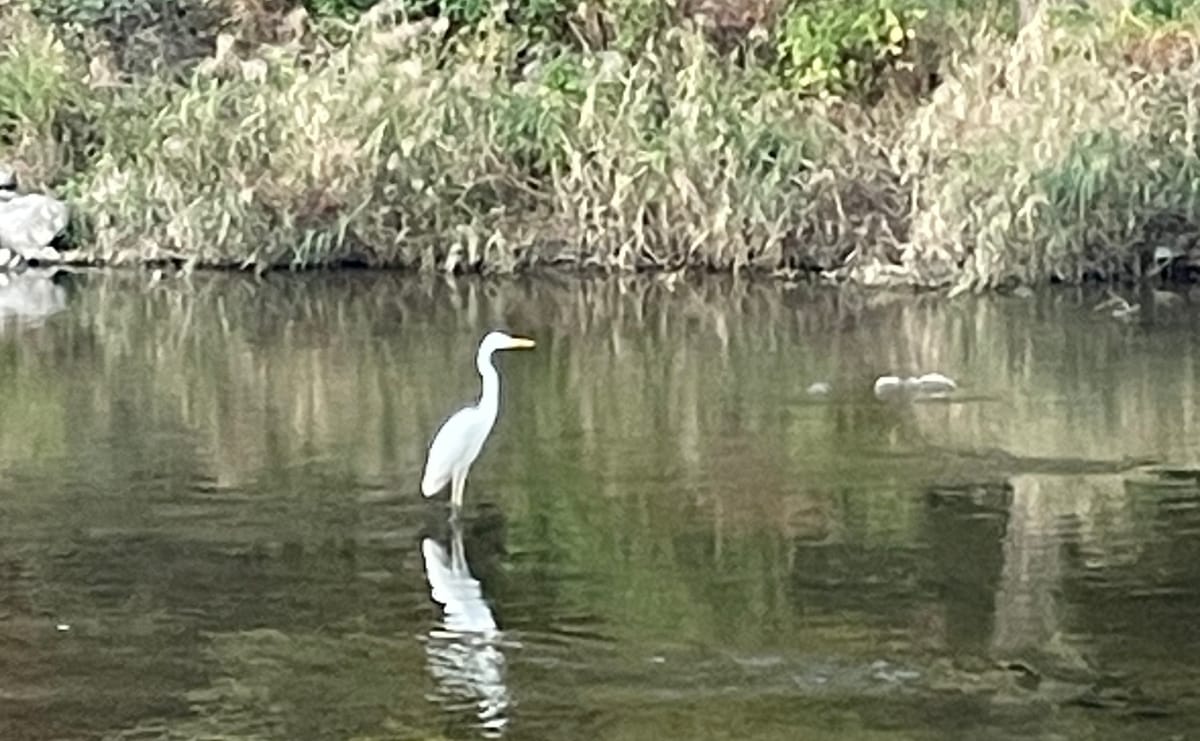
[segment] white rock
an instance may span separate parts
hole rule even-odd
[[[957,384],[950,378],[940,373],[932,372],[917,377],[909,376],[884,375],[877,378],[874,385],[875,396],[880,397],[903,394],[915,396],[939,396],[947,394],[957,389]]]
[[[957,385],[954,380],[938,372],[931,372],[914,379],[916,387],[921,391],[925,393],[947,393],[957,389]]]
[[[899,390],[903,387],[904,383],[898,376],[892,375],[886,375],[878,377],[874,384],[874,391],[877,396],[893,393]]]
[[[51,242],[68,227],[70,212],[67,204],[54,198],[39,194],[25,194],[0,203],[0,247],[10,249],[26,258],[51,259],[58,254],[50,246]]]

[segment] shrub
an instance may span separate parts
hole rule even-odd
[[[619,54],[589,58],[567,51],[549,59],[527,80],[507,74],[520,41],[497,31],[453,47],[451,60],[437,57],[440,34],[429,21],[396,25],[362,24],[352,42],[326,59],[308,62],[264,48],[265,57],[246,60],[230,55],[201,66],[188,88],[148,87],[137,98],[154,109],[140,116],[106,116],[107,142],[80,193],[80,204],[96,217],[92,254],[109,258],[173,257],[207,263],[268,266],[324,264],[349,259],[377,264],[510,269],[548,259],[617,268],[694,264],[716,267],[834,263],[854,232],[821,223],[837,215],[839,178],[831,159],[870,161],[835,128],[815,125],[820,111],[804,109],[787,91],[761,89],[759,79],[724,65],[695,34],[679,32],[670,44],[631,63]]]
[[[265,268],[359,263],[443,270],[513,271],[548,262],[622,271],[647,267],[819,272],[834,280],[974,289],[1054,278],[1072,281],[1138,275],[1147,249],[1194,246],[1198,182],[1195,143],[1196,18],[1191,10],[1116,14],[1044,12],[1014,41],[992,22],[954,45],[941,70],[946,81],[927,98],[850,94],[874,88],[917,55],[912,43],[931,37],[932,18],[914,26],[919,8],[905,0],[858,0],[850,9],[818,2],[784,9],[781,24],[731,57],[704,25],[670,21],[699,9],[631,0],[557,17],[577,40],[545,40],[563,29],[513,24],[512,9],[499,5],[455,34],[450,17],[411,19],[409,0],[376,3],[353,22],[336,21],[347,39],[336,45],[301,24],[277,43],[254,44],[235,27],[191,68],[121,76],[75,52],[35,16],[8,8],[0,34],[0,137],[36,183],[52,183],[87,215],[80,256],[103,261],[179,260],[195,264]],[[755,62],[763,41],[782,44],[791,61]],[[837,22],[813,25],[822,12]],[[818,68],[843,72],[814,78]]]
[[[0,8],[0,142],[5,148],[5,159],[14,164],[30,185],[34,187],[61,180],[78,165],[72,123],[81,107],[85,94],[83,65],[69,53],[64,44],[52,30],[26,13]]]
[[[98,50],[97,42],[102,40],[120,70],[137,73],[166,72],[188,67],[208,53],[226,15],[221,4],[204,0],[28,0],[24,4],[38,17],[51,23],[60,37],[73,49],[79,50],[84,57],[90,57]]]
[[[989,288],[1014,281],[1110,279],[1139,274],[1144,252],[1163,236],[1161,227],[1172,223],[1176,238],[1186,242],[1199,236],[1196,207],[1200,181],[1194,130],[1198,107],[1191,90],[1199,70],[1196,65],[1151,74],[1136,82],[1107,46],[1104,27],[1087,32],[1052,27],[1043,14],[1013,43],[987,30],[975,41],[976,54],[955,64],[951,76],[909,126],[901,140],[898,159],[913,183],[912,242],[902,261],[915,273],[954,283],[958,290]]]
[[[903,54],[907,45],[916,36],[915,25],[925,17],[927,9],[909,0],[859,0],[850,4],[833,0],[792,3],[776,27],[774,43],[781,73],[794,88],[822,92],[844,93],[867,83],[877,69]]]

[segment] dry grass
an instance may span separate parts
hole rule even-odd
[[[1,36],[0,88],[28,104],[0,112],[6,135],[35,182],[58,184],[82,212],[79,260],[125,264],[168,259],[198,266],[303,267],[352,263],[443,271],[513,272],[545,264],[619,271],[687,268],[821,274],[834,281],[982,289],[1020,282],[1137,276],[1147,250],[1167,242],[1186,251],[1196,235],[1195,54],[1177,53],[1191,38],[1185,24],[1167,45],[1131,41],[1106,20],[1070,29],[1041,16],[1014,42],[987,26],[953,46],[962,50],[943,64],[944,83],[928,98],[867,104],[797,96],[757,67],[731,64],[690,27],[673,28],[637,54],[567,51],[521,66],[516,32],[497,24],[449,44],[433,21],[407,22],[381,11],[362,19],[344,46],[322,45],[295,16],[270,44],[255,46],[225,38],[183,85],[160,76],[124,77],[96,62],[88,70],[29,15],[0,9],[36,42],[15,54],[16,33]]]
[[[913,184],[911,237],[902,261],[914,273],[942,271],[961,290],[992,287],[1011,281],[1030,283],[1053,279],[1069,282],[1137,276],[1148,252],[1166,240],[1186,251],[1197,237],[1196,199],[1200,183],[1195,136],[1197,66],[1191,57],[1176,65],[1137,75],[1120,61],[1104,26],[1089,29],[1054,27],[1043,13],[1013,43],[986,29],[977,36],[971,57],[957,61],[948,80],[908,123],[897,144],[897,164]]]
[[[813,125],[829,116],[815,104],[800,105],[786,90],[765,90],[745,72],[726,68],[697,34],[682,33],[672,43],[630,62],[620,56],[560,56],[522,80],[508,75],[513,49],[499,30],[482,43],[454,49],[450,60],[437,56],[438,29],[430,24],[363,23],[350,45],[303,64],[296,51],[267,46],[251,59],[221,52],[200,69],[187,89],[152,90],[157,109],[130,134],[111,138],[79,193],[80,206],[95,217],[88,256],[115,261],[167,258],[219,265],[296,266],[358,261],[373,265],[507,271],[547,262],[620,270],[691,265],[715,268],[833,264],[878,217],[842,201],[879,176],[883,150],[866,138],[850,138],[830,125]]]

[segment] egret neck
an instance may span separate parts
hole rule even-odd
[[[487,429],[491,428],[498,414],[499,390],[499,376],[492,362],[492,356],[495,348],[490,346],[484,346],[479,348],[477,355],[477,368],[482,380],[482,392],[477,408],[484,414],[487,421]]]

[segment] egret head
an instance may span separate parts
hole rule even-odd
[[[535,346],[535,342],[531,339],[520,337],[515,337],[501,331],[490,331],[483,339],[480,345],[480,355],[488,355],[497,350],[528,349]]]

